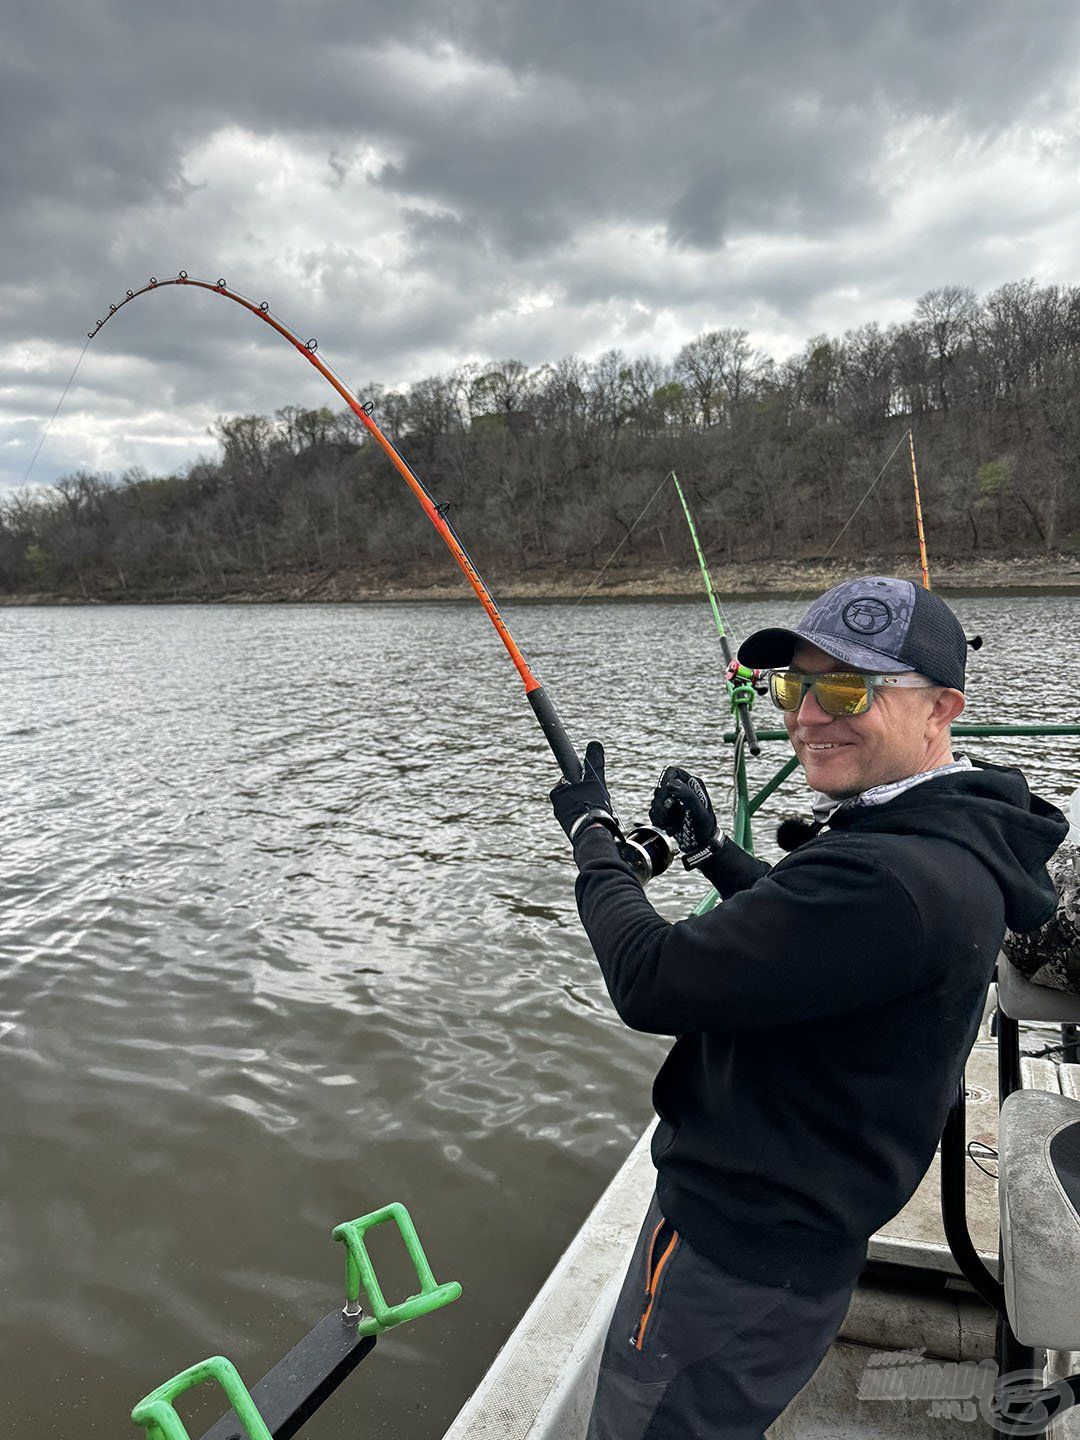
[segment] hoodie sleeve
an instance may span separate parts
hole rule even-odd
[[[765,862],[747,853],[729,837],[725,836],[718,852],[711,855],[700,867],[702,873],[725,901],[739,891],[748,888],[770,871],[771,867]]]
[[[607,832],[597,827],[587,831],[576,846],[578,908],[617,1013],[630,1028],[665,1035],[781,1025],[829,1017],[877,1005],[917,989],[931,979],[918,910],[903,884],[855,843],[807,846],[706,914],[671,923],[656,913]]]

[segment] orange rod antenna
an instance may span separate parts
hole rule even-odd
[[[912,476],[914,491],[915,510],[922,579],[922,586],[927,590],[931,589],[929,574],[919,484],[917,471],[913,438],[913,430],[909,428],[908,435]]]

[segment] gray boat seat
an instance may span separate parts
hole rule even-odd
[[[1008,1095],[1001,1108],[998,1129],[1000,1218],[1004,1286],[1008,1318],[1016,1338],[1026,1346],[1068,1351],[1080,1349],[1080,1101],[1046,1091],[1020,1090]]]
[[[1004,1014],[1015,1021],[1046,1021],[1056,1023],[1080,1023],[1080,994],[1031,983],[1001,953],[997,962],[998,1003]]]

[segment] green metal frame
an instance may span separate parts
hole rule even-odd
[[[199,1362],[165,1382],[141,1400],[132,1411],[132,1420],[145,1428],[147,1440],[190,1440],[190,1436],[173,1403],[179,1395],[208,1381],[216,1382],[223,1390],[230,1405],[243,1425],[248,1440],[273,1440],[271,1433],[262,1419],[248,1390],[232,1363],[224,1356],[216,1355]]]
[[[753,854],[751,819],[764,802],[776,791],[798,766],[797,758],[793,755],[786,760],[763,786],[751,796],[746,772],[745,753],[740,732],[724,733],[724,741],[735,745],[735,808],[732,837],[743,849]],[[1013,737],[1080,736],[1080,724],[1047,724],[981,725],[957,724],[952,727],[953,737],[1000,738]],[[758,729],[757,736],[760,741],[789,740],[787,729]],[[700,908],[708,909],[716,902],[714,897]]]
[[[332,1236],[346,1245],[346,1280],[347,1314],[358,1312],[361,1283],[374,1314],[360,1321],[357,1332],[361,1335],[378,1335],[395,1326],[431,1312],[457,1299],[462,1292],[459,1282],[448,1282],[441,1285],[436,1282],[410,1216],[404,1205],[394,1202],[374,1212],[336,1227]],[[367,1231],[389,1221],[396,1223],[420,1283],[421,1291],[394,1305],[387,1305],[363,1239]]]
[[[459,1282],[437,1284],[408,1210],[397,1201],[374,1212],[337,1226],[331,1234],[346,1245],[346,1319],[356,1318],[358,1336],[378,1336],[393,1327],[429,1313],[457,1299],[463,1291]],[[132,1420],[145,1429],[147,1440],[191,1440],[188,1432],[173,1403],[184,1392],[210,1381],[219,1384],[244,1429],[246,1440],[274,1440],[247,1388],[233,1364],[225,1357],[217,1354],[195,1364],[162,1384],[138,1402],[132,1412]],[[364,1242],[366,1231],[391,1220],[396,1222],[420,1284],[420,1292],[395,1305],[387,1305]],[[360,1293],[361,1283],[373,1313],[361,1319]]]
[[[734,775],[735,801],[731,837],[741,848],[753,855],[752,817],[798,767],[797,757],[793,754],[781,764],[766,783],[751,795],[746,769],[745,741],[741,731],[730,731],[723,734],[724,741],[734,745]],[[973,725],[957,724],[952,727],[952,736],[994,738],[1036,736],[1080,736],[1080,724],[1018,725]],[[719,902],[719,895],[711,888],[694,910],[694,914],[705,914]],[[789,740],[786,729],[757,729],[758,741]]]

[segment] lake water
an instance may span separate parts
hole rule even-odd
[[[6,814],[0,941],[0,1140],[4,1163],[0,1249],[2,1412],[10,1434],[125,1435],[131,1405],[152,1386],[208,1353],[226,1352],[251,1383],[341,1296],[342,1250],[329,1239],[332,1226],[397,1198],[410,1206],[438,1279],[460,1279],[466,1294],[453,1308],[390,1335],[304,1434],[439,1437],[649,1117],[649,1086],[666,1044],[625,1030],[611,1010],[572,904],[573,864],[546,797],[557,776],[513,670],[478,606],[454,605],[0,609],[0,790]],[[507,606],[507,618],[578,741],[605,740],[613,793],[624,819],[643,816],[662,765],[681,762],[707,777],[722,803],[729,769],[718,646],[705,603]],[[956,599],[963,623],[988,642],[971,660],[968,720],[1050,722],[1080,717],[1079,597]],[[973,754],[1023,764],[1034,787],[1059,803],[1080,781],[1076,739],[977,743]],[[702,889],[677,866],[649,892],[666,915],[685,913]],[[727,607],[734,634],[794,618],[790,603],[773,600]],[[759,826],[765,852],[776,814],[797,806],[803,788],[790,781]],[[407,1281],[391,1245],[374,1249],[396,1294]],[[773,744],[752,769],[762,781],[787,751]]]

